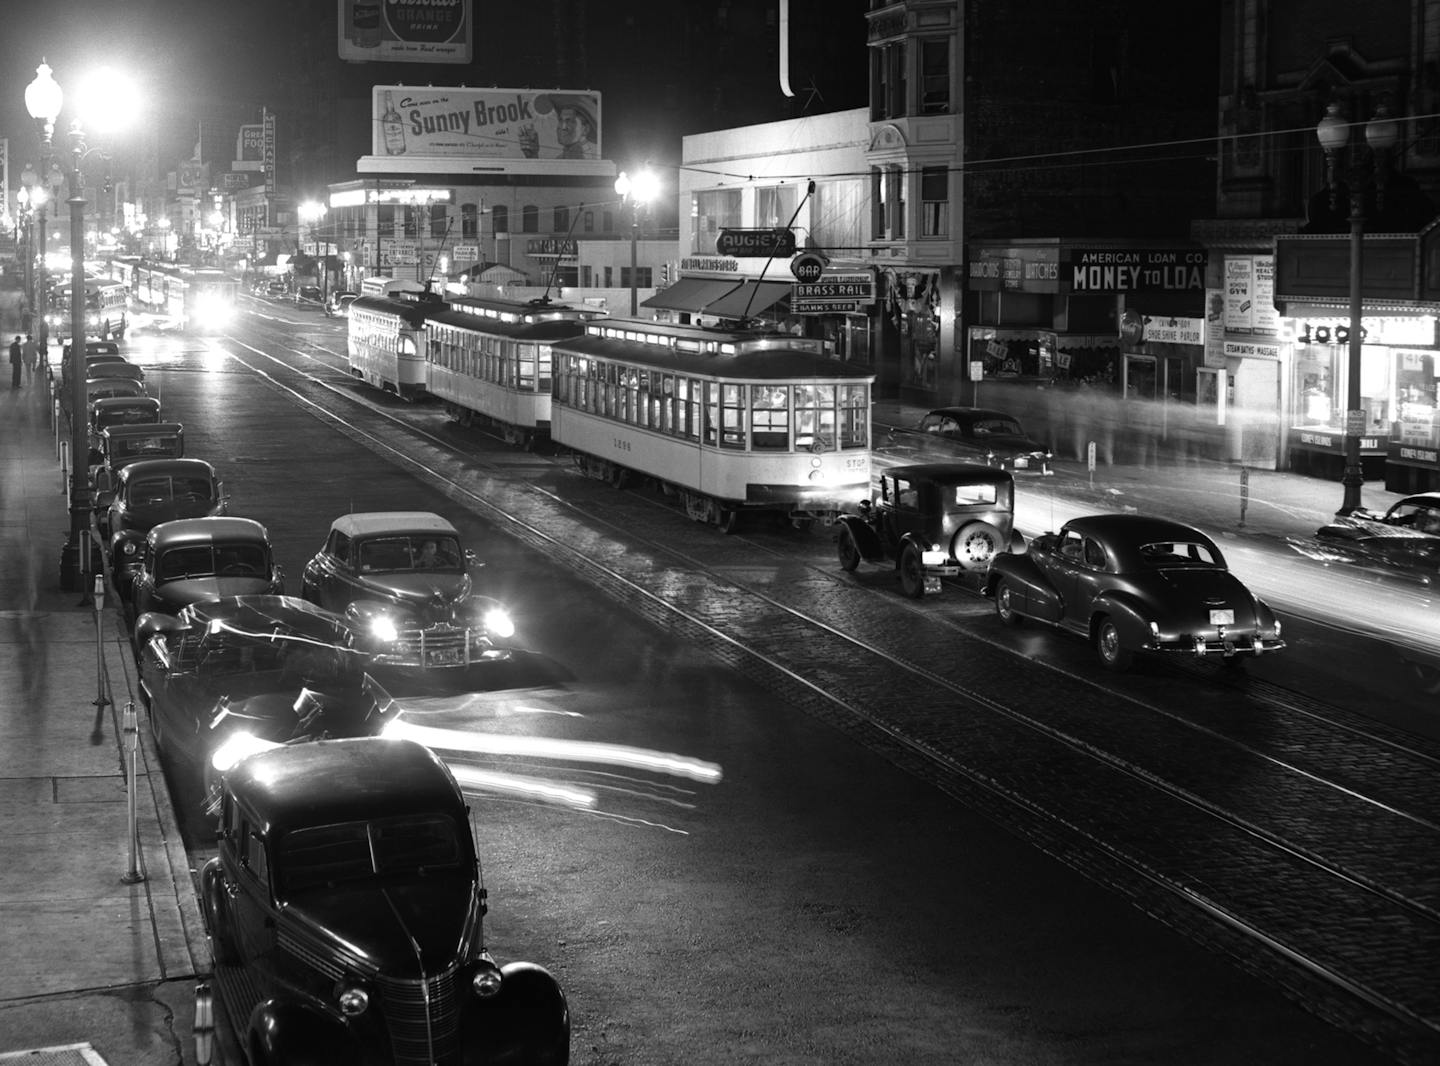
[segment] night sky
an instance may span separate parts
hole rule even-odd
[[[67,92],[85,72],[106,66],[126,69],[145,101],[135,121],[159,141],[162,170],[189,152],[202,121],[208,128],[204,156],[213,163],[229,161],[237,123],[258,120],[261,105],[285,114],[333,93],[341,119],[334,138],[337,163],[353,175],[353,159],[369,152],[368,132],[342,120],[358,108],[373,84],[419,84],[592,89],[604,94],[604,154],[623,168],[637,160],[678,162],[682,135],[865,105],[865,0],[791,0],[791,82],[797,96],[786,99],[778,86],[776,0],[733,0],[723,8],[693,0],[534,0],[517,4],[475,0],[472,64],[342,64],[324,27],[334,22],[337,0],[5,0],[0,40],[0,134],[10,139],[12,190],[25,163],[38,157],[38,141],[22,96],[43,56]],[[56,126],[60,140],[71,118],[67,109]]]

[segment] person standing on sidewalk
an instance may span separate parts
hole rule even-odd
[[[17,388],[21,386],[21,377],[23,356],[20,336],[16,335],[10,346],[9,353],[12,370],[12,388]]]
[[[33,378],[39,362],[39,352],[32,335],[27,333],[22,346],[23,359],[27,369],[27,383],[33,384]]]

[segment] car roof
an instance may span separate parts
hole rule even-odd
[[[1193,527],[1177,521],[1161,517],[1123,513],[1113,513],[1077,517],[1066,522],[1065,526],[1084,535],[1092,535],[1104,539],[1108,536],[1122,538],[1129,543],[1140,543],[1170,541],[1194,541],[1213,545],[1213,541],[1208,535]]]
[[[1013,483],[1012,475],[1000,468],[983,464],[954,462],[950,463],[927,463],[892,466],[881,471],[882,476],[893,476],[949,484],[990,484]]]
[[[125,467],[120,476],[127,480],[146,476],[179,474],[193,476],[199,474],[209,477],[214,477],[213,467],[207,461],[194,458],[185,458],[174,457],[140,460]]]
[[[158,524],[149,531],[148,538],[152,545],[158,549],[166,549],[178,546],[207,544],[222,540],[256,540],[268,543],[268,533],[262,524],[252,519],[230,516],[218,516],[174,520]]]
[[[950,406],[952,407],[937,408],[928,412],[929,415],[940,415],[952,417],[964,421],[977,420],[983,418],[1002,418],[1007,420],[1016,421],[1015,416],[1006,412],[993,409],[970,407]]]
[[[410,740],[369,737],[317,741],[283,746],[246,757],[227,774],[227,783],[258,823],[260,831],[274,835],[301,828],[441,811],[464,823],[467,819],[464,799],[444,763],[425,746]]]
[[[1403,504],[1410,504],[1423,503],[1440,508],[1440,491],[1430,491],[1408,495],[1395,503],[1396,505]]]
[[[151,422],[147,423],[122,423],[106,426],[100,431],[100,435],[112,440],[131,436],[144,438],[165,435],[183,435],[183,424],[176,422]]]
[[[435,513],[420,511],[387,511],[383,512],[361,512],[346,514],[335,519],[332,523],[332,528],[352,537],[389,533],[422,533],[457,534],[456,530],[452,523]]]

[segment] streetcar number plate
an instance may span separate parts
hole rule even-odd
[[[1209,614],[1211,625],[1234,625],[1234,610],[1211,610]]]

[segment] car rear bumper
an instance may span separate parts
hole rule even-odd
[[[1283,649],[1287,645],[1283,639],[1242,636],[1236,639],[1208,639],[1198,638],[1176,641],[1150,642],[1145,650],[1163,653],[1189,655],[1199,658],[1211,657],[1230,658],[1239,655],[1257,656]]]

